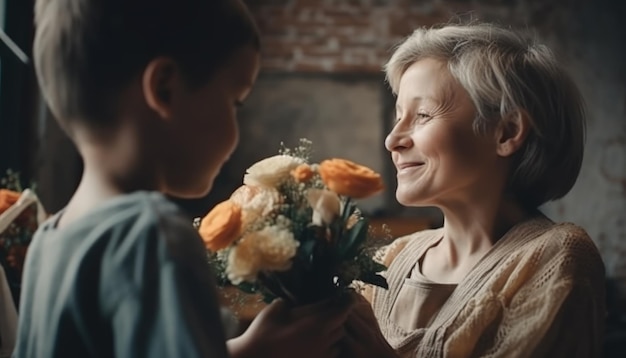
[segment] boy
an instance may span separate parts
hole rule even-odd
[[[30,247],[24,276],[16,357],[225,357],[227,352],[214,285],[200,237],[176,206],[166,200],[164,194],[180,197],[198,197],[207,194],[222,164],[228,159],[238,140],[236,110],[253,86],[259,67],[259,36],[251,18],[242,3],[232,0],[37,0],[35,8],[36,33],[34,44],[34,61],[41,90],[53,114],[76,145],[85,165],[80,185],[66,207],[40,227]],[[313,308],[310,314],[294,320],[280,302],[263,311],[243,335],[227,343],[234,356],[330,356],[341,334],[347,308],[325,310]]]

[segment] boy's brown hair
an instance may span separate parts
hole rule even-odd
[[[208,82],[211,76],[229,57],[237,49],[245,45],[259,46],[259,36],[253,20],[242,3],[237,0],[37,0],[35,7],[36,30],[33,53],[36,72],[42,92],[52,112],[63,125],[79,120],[89,125],[105,126],[116,119],[115,111],[120,91],[141,74],[148,63],[159,56],[172,57],[186,77],[190,86],[199,86]]]

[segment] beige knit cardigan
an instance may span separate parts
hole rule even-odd
[[[583,229],[572,224],[555,224],[542,215],[515,226],[503,237],[492,248],[460,283],[429,326],[411,331],[406,331],[396,325],[389,317],[395,300],[405,279],[425,250],[443,235],[442,229],[424,231],[398,239],[385,250],[384,263],[388,265],[387,276],[389,290],[374,288],[364,293],[372,304],[384,336],[401,357],[595,357],[600,356],[605,316],[604,267],[597,248]]]

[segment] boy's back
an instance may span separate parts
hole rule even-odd
[[[33,58],[39,85],[51,112],[76,146],[84,164],[80,184],[64,209],[39,229],[27,255],[15,356],[20,357],[226,357],[226,346],[233,357],[256,357],[261,349],[267,357],[334,357],[339,353],[336,344],[343,336],[341,326],[349,313],[348,306],[325,310],[320,308],[303,317],[290,315],[288,306],[280,302],[269,305],[240,336],[225,342],[217,301],[204,246],[196,230],[163,195],[184,198],[201,198],[208,193],[220,169],[235,149],[238,141],[237,108],[247,98],[260,69],[260,39],[254,21],[241,0],[36,0],[35,11],[36,26]]]
[[[63,212],[56,215],[42,225],[32,242],[28,253],[20,312],[19,338],[15,353],[18,357],[41,357],[45,356],[74,357],[100,356],[135,357],[141,356],[166,357],[226,356],[225,338],[222,329],[214,287],[200,238],[176,206],[157,193],[138,192],[108,200],[78,221],[59,229],[55,227]]]

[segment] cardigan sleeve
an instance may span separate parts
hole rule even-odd
[[[603,323],[605,319],[604,305],[596,299],[596,292],[592,292],[593,287],[586,285],[579,285],[575,284],[572,290],[563,303],[549,330],[535,350],[534,357],[601,357],[603,334]]]
[[[492,272],[485,284],[489,289],[483,290],[480,295],[469,300],[448,330],[444,351],[446,356],[501,357],[597,357],[601,354],[605,316],[604,287],[604,266],[595,246],[583,230],[567,228],[538,239],[518,252],[513,253]]]
[[[566,285],[570,289],[563,292],[562,300],[558,298],[558,290],[553,290],[557,296],[552,298],[546,292],[544,300],[546,305],[550,305],[554,298],[560,305],[551,304],[556,313],[549,325],[545,334],[541,337],[531,357],[601,357],[606,314],[605,299],[605,280],[604,267],[601,258],[591,240],[583,230],[572,230],[572,235],[561,241],[561,249],[566,252],[559,261],[560,255],[556,256],[557,262],[561,262],[556,268],[555,277],[560,277],[555,286]],[[528,316],[533,313],[527,312]]]

